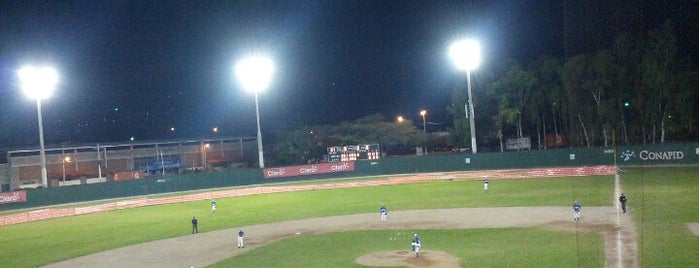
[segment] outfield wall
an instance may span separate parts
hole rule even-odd
[[[375,160],[356,161],[352,172],[327,173],[320,175],[288,177],[265,179],[261,169],[238,169],[230,171],[176,175],[115,182],[26,190],[27,202],[0,203],[0,211],[95,200],[136,196],[223,187],[305,180],[388,175],[412,173],[468,171],[477,170],[552,167],[596,166],[601,165],[699,165],[699,143],[620,147],[616,154],[612,148],[571,148],[498,153],[468,154],[459,153],[401,157],[391,157]]]

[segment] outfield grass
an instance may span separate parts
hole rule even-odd
[[[219,212],[210,214],[209,200],[124,210],[20,224],[0,228],[0,258],[5,267],[34,267],[104,250],[138,243],[189,234],[191,230],[189,221],[194,214],[200,219],[200,232],[279,221],[336,215],[377,212],[381,203],[387,204],[391,210],[427,209],[432,208],[515,206],[571,206],[573,200],[580,200],[584,206],[598,206],[611,205],[613,194],[613,181],[610,175],[599,177],[515,180],[490,180],[490,191],[483,193],[481,181],[446,181],[405,185],[311,191],[239,197],[217,200]],[[637,201],[652,202],[643,206],[643,245],[639,245],[644,258],[641,262],[646,267],[699,267],[697,236],[690,236],[683,224],[689,221],[699,222],[696,206],[698,202],[696,178],[699,170],[693,168],[631,169],[621,176],[628,193],[630,212],[640,220]],[[542,263],[561,264],[556,258],[576,253],[575,261],[598,268],[602,245],[598,236],[581,239],[574,234],[533,229],[499,229],[499,231],[484,232],[477,230],[434,231],[436,236],[444,232],[464,239],[444,240],[439,249],[448,252],[475,266],[507,266],[509,256],[523,267],[542,267]],[[296,252],[287,253],[294,255],[309,254],[305,246],[285,243],[313,243],[313,239],[324,240],[324,235],[296,241],[284,240],[225,261],[221,265],[232,264],[251,257],[254,252],[271,250],[275,247],[295,248]],[[547,242],[539,244],[527,243],[527,249],[510,241],[517,241],[517,237],[540,237],[542,233]],[[356,258],[356,252],[347,256],[330,252],[315,252],[328,258]],[[502,250],[483,255],[473,255],[478,245],[482,247]],[[328,239],[338,239],[338,250],[343,250],[342,233],[327,235]],[[371,233],[349,232],[352,237],[371,238]],[[274,267],[292,266],[284,259],[278,259]],[[529,265],[524,260],[530,256],[537,256],[536,265]],[[554,249],[564,251],[559,254],[545,254],[539,252],[556,252],[547,245],[557,245]],[[354,265],[341,260],[327,260],[349,266]],[[385,241],[371,246],[389,248]],[[645,174],[638,179],[627,178],[636,173]],[[663,187],[649,187],[654,180]],[[669,257],[675,266],[665,266]],[[682,216],[669,219],[667,213]],[[649,193],[659,188],[663,194]],[[466,241],[480,241],[470,246]],[[670,229],[662,228],[670,222]],[[491,257],[503,262],[492,262]],[[576,239],[577,243],[571,244],[571,239]]]
[[[626,169],[621,173],[624,191],[629,199],[627,203],[639,229],[638,236],[640,263],[643,267],[699,267],[699,237],[692,234],[685,225],[690,222],[699,222],[699,167],[683,168],[669,168],[638,168]]]

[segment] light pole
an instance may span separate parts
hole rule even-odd
[[[238,80],[242,84],[243,88],[254,93],[255,97],[255,102],[257,126],[257,139],[258,147],[259,167],[264,169],[264,163],[261,132],[258,99],[258,93],[266,89],[270,84],[272,75],[274,72],[274,65],[271,59],[263,56],[254,56],[252,57],[246,58],[238,62],[235,68],[235,73]]]
[[[32,99],[36,99],[37,107],[39,132],[40,146],[41,170],[42,187],[44,188],[48,187],[45,151],[44,145],[43,128],[41,106],[41,100],[50,97],[58,81],[58,75],[54,68],[48,67],[42,67],[26,66],[19,69],[18,74],[22,89],[27,96]]]
[[[473,40],[461,40],[463,41],[458,41],[452,44],[449,50],[449,54],[458,69],[466,71],[467,76],[468,98],[469,114],[465,115],[470,119],[471,143],[473,155],[477,153],[477,147],[475,125],[475,118],[470,75],[472,70],[478,67],[481,58],[480,47],[477,41]]]
[[[420,113],[421,117],[422,117],[423,125],[423,134],[426,134],[426,116],[427,112],[426,110],[422,110]]]
[[[63,159],[62,164],[62,169],[63,173],[62,180],[65,187],[66,174],[65,165],[66,162],[70,162],[71,160],[70,156],[65,156]]]

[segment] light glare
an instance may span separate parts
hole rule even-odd
[[[463,41],[458,41],[450,46],[449,53],[450,58],[453,60],[458,70],[466,70],[468,71],[476,69],[480,63],[481,54],[479,45],[477,41],[473,40],[461,40]]]
[[[18,77],[19,77],[22,89],[29,98],[36,99],[46,99],[51,96],[52,92],[53,92],[58,81],[58,75],[54,68],[48,67],[39,67],[28,66],[21,68],[18,72]]]
[[[244,89],[256,93],[261,91],[267,88],[271,81],[272,75],[274,72],[274,64],[270,58],[259,56],[255,56],[241,60],[235,67],[235,73],[236,77],[242,85]]]

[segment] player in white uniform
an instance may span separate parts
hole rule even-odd
[[[420,257],[420,253],[419,253],[421,245],[421,240],[418,235],[417,232],[415,235],[414,233],[414,238],[411,244],[412,248],[416,255],[416,259]]]
[[[578,201],[575,201],[574,206],[573,204],[574,216],[574,221],[578,222],[580,220],[581,216],[581,206]]]
[[[238,231],[237,238],[238,248],[244,248],[244,236],[245,234],[242,228]]]
[[[381,221],[387,221],[387,209],[386,207],[382,205],[382,207],[380,209],[380,217]]]
[[[217,205],[215,200],[212,200],[211,203],[211,212],[216,212],[216,209]]]
[[[485,191],[489,190],[488,189],[488,183],[489,185],[488,177],[486,176],[483,181],[484,192]]]

